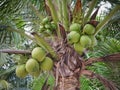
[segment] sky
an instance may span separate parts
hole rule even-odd
[[[108,2],[101,2],[102,6],[101,4],[98,14],[99,16],[101,13],[102,11],[102,13],[108,11],[106,8],[106,7],[110,8],[111,6],[112,5]]]

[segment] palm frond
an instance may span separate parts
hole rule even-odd
[[[105,41],[104,40],[104,44],[103,42],[98,43],[100,44],[98,45],[94,48],[94,52],[91,52],[89,53],[90,57],[95,57],[93,56],[98,57],[103,56],[115,53],[119,53],[120,51],[120,41],[114,38],[107,37]]]
[[[6,57],[7,59],[7,54],[3,53],[0,53],[0,66],[1,66],[7,62]]]
[[[6,42],[7,41],[3,41],[7,38],[7,32],[4,30],[0,30],[0,42],[1,44]]]
[[[3,70],[0,70],[0,77],[6,75],[4,74],[8,74],[14,71],[16,67],[17,66],[14,66],[7,69]]]
[[[104,56],[105,55],[111,54],[115,53],[120,52],[120,41],[117,40],[113,38],[108,38],[104,44],[99,46],[102,46],[100,48],[100,52],[98,53],[102,52]]]
[[[109,22],[108,25],[109,23],[118,22],[120,18],[120,11],[118,11],[112,18]]]
[[[1,53],[0,51],[0,66],[1,66],[6,63],[7,63],[9,56],[7,53]],[[11,48],[6,44],[1,44],[0,47],[0,49]]]
[[[98,73],[111,80],[115,83],[117,84],[115,85],[119,88],[118,89],[120,88],[119,85],[120,84],[119,81],[120,81],[119,76],[120,66],[119,68],[120,64],[119,62],[107,62],[105,63],[97,63],[93,64],[93,65],[92,67],[88,67],[89,69],[94,71],[94,72]],[[95,49],[94,53],[89,54],[91,58],[92,57],[98,57],[107,55],[115,53],[119,53],[120,51],[120,41],[114,38],[107,37],[104,42],[103,44],[103,42],[99,43],[99,44]]]
[[[14,1],[14,0],[11,1],[7,0],[2,1],[4,2],[0,2],[1,7],[0,9],[0,13],[1,19],[0,24],[4,25],[8,25],[12,26],[16,28],[20,28],[25,29],[27,27],[31,28],[33,30],[34,27],[34,30],[38,30],[39,28],[38,29],[40,21],[39,20],[40,12],[43,12],[42,15],[44,12],[44,8],[43,10],[44,6],[44,0],[19,0]],[[35,10],[32,9],[31,5],[33,6]],[[6,7],[6,8],[3,7],[7,6]],[[37,25],[37,29],[36,27]]]
[[[81,86],[80,88],[83,90],[90,90],[89,83],[90,85],[90,80],[87,78],[83,76],[80,78]]]
[[[10,1],[8,0],[4,0],[0,2],[0,16],[1,18],[6,16],[9,15],[10,15],[18,11],[20,11],[20,8],[21,10],[23,6],[24,8],[25,3],[29,0],[14,0],[16,1],[12,0]]]
[[[81,84],[81,90],[104,90],[105,89],[103,85],[96,79],[90,79],[84,76],[82,76],[80,80]]]
[[[4,47],[4,49],[7,48],[12,47],[17,47],[19,42],[23,41],[24,39],[25,38],[21,38],[21,37],[18,33],[12,32],[7,31],[7,28],[2,31],[0,31],[0,38],[1,36],[0,41],[1,46],[0,49]],[[13,44],[14,42],[14,46]],[[7,46],[8,47],[6,47],[6,46]]]
[[[34,79],[33,84],[31,88],[33,89],[31,90],[41,90],[47,78],[48,77],[47,83],[50,87],[51,89],[49,90],[53,90],[52,89],[54,85],[54,79],[52,75],[49,76],[48,75],[44,73],[45,74],[41,74],[38,78]]]
[[[44,6],[45,4],[45,0],[30,0],[33,5],[37,7],[36,8],[40,11],[41,11],[45,10],[42,8],[46,7]]]

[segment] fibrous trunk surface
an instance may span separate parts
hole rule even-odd
[[[79,80],[80,74],[82,67],[82,60],[81,56],[77,53],[76,52],[73,48],[74,47],[69,46],[68,44],[61,41],[57,41],[59,42],[54,43],[54,51],[55,49],[58,55],[58,60],[55,64],[54,72],[56,73],[54,73],[56,80],[55,89],[53,90],[80,90],[80,84]]]
[[[80,90],[80,88],[79,77],[73,76],[69,76],[67,77],[59,77],[58,80],[58,84],[56,88],[54,89],[57,90]]]

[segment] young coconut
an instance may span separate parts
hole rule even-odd
[[[45,57],[45,58],[41,63],[40,65],[41,69],[41,70],[46,71],[50,71],[53,67],[53,60],[51,58],[47,57]]]
[[[32,53],[32,57],[40,62],[43,60],[46,55],[46,53],[41,47],[37,47],[33,49],[31,55]]]
[[[45,24],[45,28],[47,29],[51,29],[51,25],[49,24]]]
[[[81,25],[77,23],[74,23],[70,25],[70,31],[75,31],[80,32],[81,26]]]
[[[39,31],[41,34],[44,30],[45,32],[45,27],[42,25],[40,25]]]
[[[43,24],[47,24],[46,23],[50,22],[50,17],[46,17],[44,18],[43,19],[41,23]]]
[[[94,34],[95,30],[95,27],[94,26],[90,24],[86,24],[83,29],[83,33],[84,32],[89,35],[90,35]]]
[[[91,45],[91,47],[93,47],[97,45],[97,40],[95,36],[91,35],[92,36],[89,36],[92,42]]]
[[[56,29],[57,27],[57,26],[52,20],[51,25],[52,30],[53,29]]]
[[[85,48],[90,46],[92,42],[89,36],[85,35],[82,35],[80,39],[80,43],[84,48],[85,46]]]
[[[85,48],[79,43],[74,43],[74,47],[75,51],[77,51],[81,56],[85,50]]]
[[[27,71],[27,72],[32,73],[30,72],[35,72],[39,71],[39,64],[36,60],[31,58],[32,59],[29,59],[26,63],[25,67]]]
[[[20,78],[25,78],[23,77],[27,76],[28,72],[26,71],[25,64],[20,64],[22,65],[18,65],[15,72],[16,72],[16,76]]]
[[[75,43],[78,42],[80,38],[80,34],[79,33],[75,31],[71,31],[67,36],[68,41],[73,42],[71,43]]]

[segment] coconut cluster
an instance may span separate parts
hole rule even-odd
[[[52,21],[51,17],[45,17],[44,19],[43,17],[42,23],[41,21],[39,32],[43,34],[49,35],[53,33],[57,27],[53,21]]]
[[[40,47],[36,47],[32,50],[31,55],[32,57],[28,59],[25,63],[18,64],[16,70],[16,76],[21,77],[19,78],[23,78],[29,74],[33,76],[38,77],[41,72],[44,71],[50,71],[53,67],[53,61],[50,57],[46,56],[46,53],[44,49]]]
[[[85,49],[95,47],[93,46],[97,45],[97,41],[94,35],[95,31],[95,27],[94,26],[90,24],[86,24],[81,31],[81,25],[77,23],[72,23],[74,24],[71,24],[69,29],[70,31],[67,36],[67,39],[70,44],[73,44],[75,50],[81,55],[82,55],[85,50]]]

